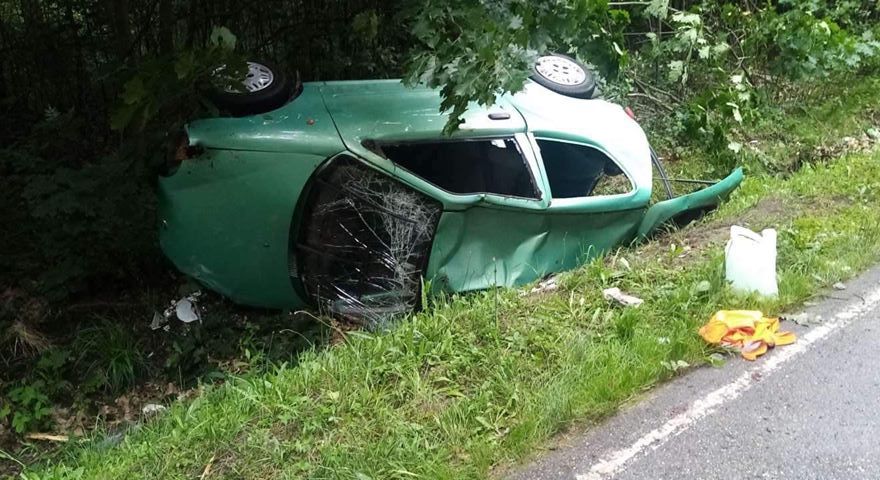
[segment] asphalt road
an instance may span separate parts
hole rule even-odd
[[[535,462],[507,475],[516,480],[576,479],[580,480],[619,479],[880,479],[880,274],[879,267],[850,282],[845,290],[828,292],[821,302],[808,307],[796,317],[803,327],[784,321],[782,327],[798,333],[796,345],[781,347],[752,363],[736,358],[721,368],[699,368],[661,387],[602,424],[583,432],[570,433],[551,450],[540,453]]]

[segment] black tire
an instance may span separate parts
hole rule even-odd
[[[560,54],[552,53],[539,58],[539,62],[534,66],[530,79],[535,82],[557,93],[571,97],[585,99],[595,98],[594,93],[597,91],[595,79],[591,71],[582,63],[570,57]],[[584,78],[579,83],[573,84],[560,83],[546,76],[539,71],[539,64],[541,60],[553,57],[561,59],[563,65],[568,65],[573,64],[584,72]]]
[[[248,91],[236,92],[220,89],[214,89],[211,94],[211,99],[219,109],[235,116],[242,116],[263,113],[273,110],[285,104],[291,98],[294,88],[294,82],[291,77],[271,63],[260,61],[254,61],[271,71],[272,77],[271,83],[259,90],[252,92]]]

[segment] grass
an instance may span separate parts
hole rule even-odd
[[[432,306],[386,333],[350,332],[342,346],[302,354],[296,367],[281,365],[207,389],[205,394],[191,401],[175,403],[168,413],[130,433],[118,446],[110,447],[99,439],[66,450],[57,465],[33,469],[25,478],[360,478],[486,478],[498,467],[515,464],[556,433],[576,422],[596,421],[646,389],[675,375],[677,361],[700,365],[713,351],[705,346],[694,331],[719,308],[758,308],[775,315],[806,299],[828,285],[851,276],[880,258],[880,153],[874,152],[846,156],[826,163],[808,164],[789,176],[751,175],[722,209],[700,225],[634,249],[624,249],[559,277],[560,290],[535,296],[505,289],[431,300]],[[717,236],[732,221],[744,221],[754,229],[772,225],[779,230],[780,297],[774,301],[736,295],[727,288],[723,279],[723,253]],[[615,285],[646,300],[639,309],[618,308],[601,299],[601,289]],[[762,212],[771,197],[777,207]],[[712,286],[707,292],[697,286],[706,281]]]
[[[765,107],[760,110],[760,118],[733,135],[733,139],[745,146],[737,159],[745,166],[747,174],[766,173],[791,173],[805,163],[837,157],[841,153],[845,137],[859,137],[864,135],[866,129],[880,125],[880,76],[855,76],[828,82],[791,84],[765,100]],[[667,164],[668,173],[674,177],[716,177],[726,174],[727,165],[719,165],[703,150],[693,146],[669,145],[669,138],[659,138],[661,144],[667,147],[659,153],[685,160]],[[647,119],[647,131],[663,131],[669,122],[664,116]]]

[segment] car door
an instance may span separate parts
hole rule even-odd
[[[573,268],[604,252],[632,240],[635,236],[650,199],[650,192],[638,186],[621,162],[600,146],[585,139],[554,137],[551,133],[532,137],[533,145],[550,198],[550,205],[545,213],[547,230],[545,246],[536,259],[545,271],[558,271]]]
[[[540,246],[545,230],[543,213],[550,204],[528,137],[524,133],[421,141],[378,143],[377,150],[397,167],[395,175],[443,204],[443,210],[438,222],[425,277],[436,290],[463,291],[486,288],[495,285],[512,285],[530,281],[540,276],[533,263],[532,251]]]

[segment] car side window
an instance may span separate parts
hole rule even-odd
[[[393,144],[385,144],[380,147],[383,154],[394,163],[440,188],[455,194],[466,194],[485,193],[534,199],[540,198],[531,172],[515,140],[511,138],[500,138],[496,139],[481,139]]]
[[[585,145],[546,139],[538,139],[537,142],[541,155],[551,191],[551,198],[571,198],[623,194],[631,192],[633,188],[633,183],[618,165],[607,155],[598,149]]]

